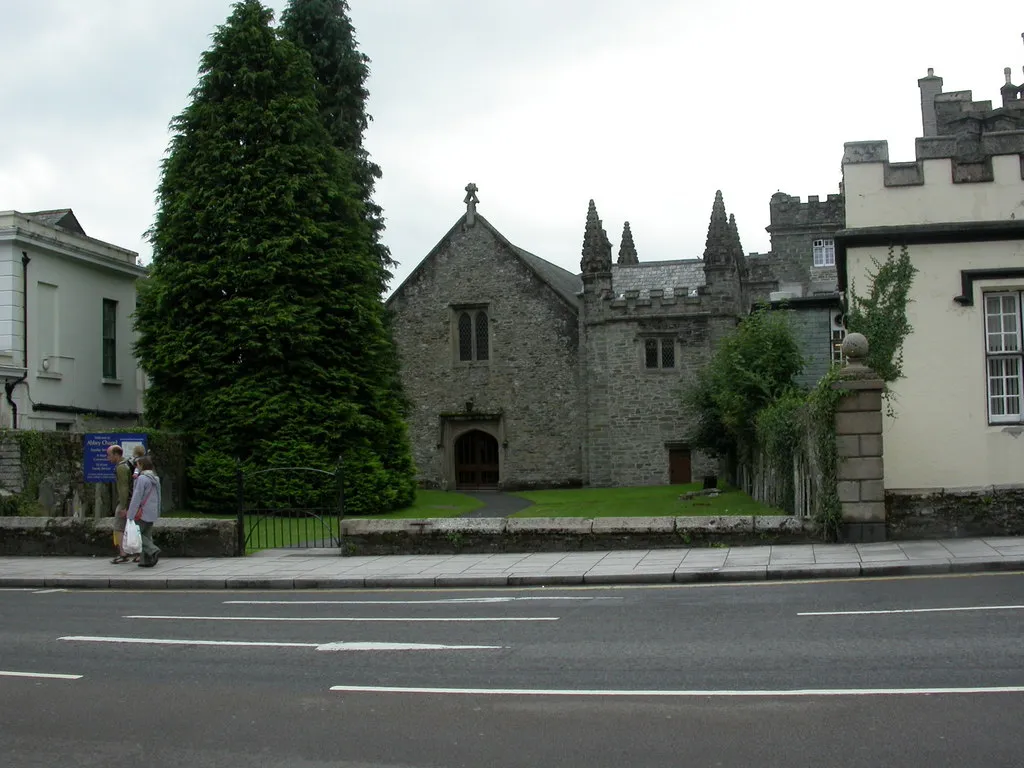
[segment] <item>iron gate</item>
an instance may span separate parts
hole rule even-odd
[[[341,527],[344,514],[343,476],[340,465],[334,472],[308,467],[281,467],[245,472],[239,468],[237,475],[237,548],[239,556],[255,550],[282,548],[341,548]]]

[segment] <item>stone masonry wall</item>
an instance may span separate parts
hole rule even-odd
[[[715,319],[706,314],[674,316],[667,314],[659,317],[627,317],[588,324],[585,329],[587,484],[595,486],[625,486],[666,484],[669,480],[669,444],[684,445],[694,425],[693,417],[683,407],[684,389],[693,383],[697,372],[709,360],[712,338],[722,334]],[[644,340],[652,335],[676,338],[676,368],[648,370],[644,365]],[[696,482],[702,475],[717,472],[717,462],[694,451],[691,455],[692,476]]]
[[[807,296],[814,292],[814,286],[830,286],[830,291],[835,289],[837,279],[835,267],[814,267],[812,253],[813,241],[823,237],[831,237],[845,225],[845,214],[842,195],[828,195],[824,202],[815,196],[810,196],[807,202],[801,202],[799,198],[776,192],[770,200],[770,225],[767,229],[771,237],[771,258],[774,275],[780,284],[797,282],[808,287]]]
[[[889,538],[900,539],[993,536],[1024,536],[1024,486],[1011,487],[991,487],[973,491],[885,494],[887,532]]]
[[[476,413],[501,416],[503,437],[509,445],[501,448],[501,483],[504,488],[550,487],[581,484],[581,420],[577,384],[578,330],[577,313],[514,254],[479,218],[473,227],[457,227],[409,278],[389,302],[394,315],[394,334],[402,361],[404,387],[413,407],[408,424],[420,481],[437,487],[454,479],[445,477],[445,453],[452,450],[451,444],[439,448],[442,415],[463,412],[468,401]],[[457,362],[455,305],[486,305],[489,316],[491,354],[489,362]]]

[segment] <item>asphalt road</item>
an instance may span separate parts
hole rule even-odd
[[[903,766],[911,768],[1020,766],[1024,761],[1024,574],[773,584],[480,591],[182,592],[0,591],[0,766],[262,766],[412,768],[503,766],[674,766]]]

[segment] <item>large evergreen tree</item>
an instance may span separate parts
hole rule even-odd
[[[385,226],[382,209],[373,201],[375,182],[382,176],[380,167],[371,160],[362,142],[370,121],[366,106],[369,95],[366,85],[369,74],[369,58],[359,50],[347,0],[290,0],[282,15],[280,34],[308,53],[317,83],[317,93],[321,119],[336,148],[349,158],[364,217],[373,238],[372,249],[382,267],[382,295],[394,263],[382,238]],[[390,315],[386,319],[390,351],[375,358],[376,369],[366,371],[365,378],[377,384],[366,400],[366,407],[376,423],[382,426],[374,443],[374,448],[386,469],[402,472],[410,465],[410,447],[405,422],[392,419],[394,413],[408,414],[408,405],[401,384],[399,357],[390,333]]]
[[[375,251],[383,266],[389,269],[394,263],[388,249],[381,239],[384,229],[383,211],[373,200],[375,184],[382,174],[380,167],[372,161],[363,143],[365,131],[372,119],[365,108],[369,95],[366,85],[369,74],[370,59],[359,50],[347,0],[291,0],[282,15],[280,31],[283,37],[293,42],[309,54],[317,81],[321,117],[336,147],[354,159],[355,180],[359,187],[366,217],[373,233]]]
[[[158,212],[150,237],[153,247],[152,273],[140,291],[136,315],[137,354],[152,383],[147,395],[147,415],[155,425],[190,432],[197,444],[193,467],[199,502],[212,509],[231,501],[235,456],[253,466],[331,466],[343,450],[353,506],[388,509],[410,502],[414,489],[409,456],[382,456],[379,447],[395,431],[405,434],[401,413],[383,413],[375,373],[392,353],[380,291],[384,269],[374,249],[375,236],[364,211],[354,158],[337,150],[320,117],[316,81],[307,55],[272,29],[272,13],[257,0],[240,0],[202,58],[199,82],[186,109],[172,121],[173,135],[158,191]]]

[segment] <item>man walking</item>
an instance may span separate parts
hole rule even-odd
[[[160,517],[161,505],[161,492],[160,481],[154,470],[154,465],[150,456],[144,455],[137,460],[139,474],[134,486],[131,500],[126,514],[139,524],[142,541],[142,555],[138,567],[154,567],[159,560],[160,550],[155,544],[152,537],[152,527]]]
[[[110,463],[115,464],[115,514],[113,538],[117,554],[111,562],[117,564],[128,562],[131,558],[122,551],[121,546],[124,533],[131,492],[132,480],[132,469],[124,458],[122,448],[115,444],[108,447],[107,452],[107,458]]]

